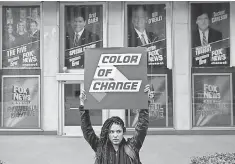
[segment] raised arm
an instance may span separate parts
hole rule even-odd
[[[98,145],[99,139],[95,133],[92,127],[90,119],[89,110],[84,110],[84,107],[82,105],[78,108],[80,109],[81,119],[81,128],[85,139],[90,145],[95,152],[97,151],[97,147]]]
[[[139,113],[139,115],[137,123],[135,128],[135,132],[134,136],[130,139],[130,143],[136,148],[139,150],[137,151],[139,151],[143,144],[145,138],[147,134],[148,127],[149,121],[149,110],[147,109],[141,109]]]

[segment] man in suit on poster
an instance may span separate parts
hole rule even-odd
[[[128,33],[128,46],[131,47],[135,47],[144,45],[149,44],[155,41],[159,40],[159,37],[155,34],[146,30],[147,16],[146,10],[145,6],[137,5],[139,6],[133,6],[132,15],[132,26],[129,28]]]
[[[209,14],[205,11],[199,9],[195,12],[197,12],[196,16],[196,20],[197,28],[196,30],[192,32],[192,47],[205,46],[209,44],[210,43],[215,42],[221,40],[222,40],[222,34],[221,32],[214,29],[210,27],[210,19]]]
[[[66,33],[66,49],[68,49],[81,46],[89,43],[94,42],[99,40],[99,36],[85,29],[86,24],[85,13],[83,10],[75,16],[71,23],[72,27],[73,30],[68,30]],[[97,43],[96,47],[100,47]]]

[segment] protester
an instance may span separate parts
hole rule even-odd
[[[142,146],[146,136],[148,127],[149,119],[149,114],[148,109],[143,109],[139,110],[139,116],[137,124],[135,128],[135,133],[133,137],[126,140],[123,135],[125,134],[126,130],[123,120],[120,117],[114,116],[106,120],[101,128],[101,132],[100,137],[96,135],[92,127],[89,114],[89,110],[84,110],[83,104],[86,99],[85,91],[84,93],[83,91],[80,97],[82,104],[79,108],[81,113],[81,126],[83,133],[85,139],[90,145],[96,154],[96,158],[95,163],[98,164],[140,164],[139,152]],[[149,85],[145,86],[145,92],[150,92]],[[149,97],[152,98],[154,97]]]

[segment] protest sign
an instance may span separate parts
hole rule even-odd
[[[94,49],[88,49],[85,51],[86,59],[85,57],[84,87],[87,93],[87,100],[85,104],[85,109],[125,109],[129,108],[133,109],[142,108],[148,108],[148,98],[146,93],[144,93],[144,89],[147,84],[147,67],[146,63],[147,57],[145,48],[138,47],[140,48],[116,48]]]
[[[3,88],[2,93],[2,98],[3,104],[2,102],[3,123],[3,127],[12,128],[40,128],[40,89],[39,84],[40,86],[40,81],[39,76],[35,75],[25,75],[23,76],[19,75],[17,76],[3,76],[2,79],[2,84]]]
[[[194,126],[230,126],[231,124],[231,119],[232,99],[231,76],[230,74],[194,74],[193,77],[193,99],[194,121]]]

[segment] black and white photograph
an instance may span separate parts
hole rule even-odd
[[[201,3],[191,4],[191,30],[192,60],[192,65],[195,67],[204,67],[225,66],[229,66],[230,64],[230,12],[229,3],[205,3],[199,4]]]
[[[113,1],[76,1],[72,0],[64,1],[40,1],[36,0],[20,1],[9,0],[0,2],[0,144],[0,164],[235,164],[235,2],[231,1]]]
[[[40,26],[41,22],[40,15],[40,8],[37,6],[31,6],[17,7],[3,7],[2,14],[2,32],[3,36],[2,41],[2,66],[7,69],[12,68],[23,68],[21,69],[30,68],[40,68]]]
[[[149,4],[145,5],[143,4],[141,5],[127,5],[127,30],[128,28],[127,39],[128,47],[136,47],[140,46],[142,47],[146,47],[148,52],[148,67],[151,67],[151,69],[156,69],[160,67],[166,67],[167,63],[166,58],[167,60],[166,54],[167,56],[166,45],[166,5],[164,4]]]

